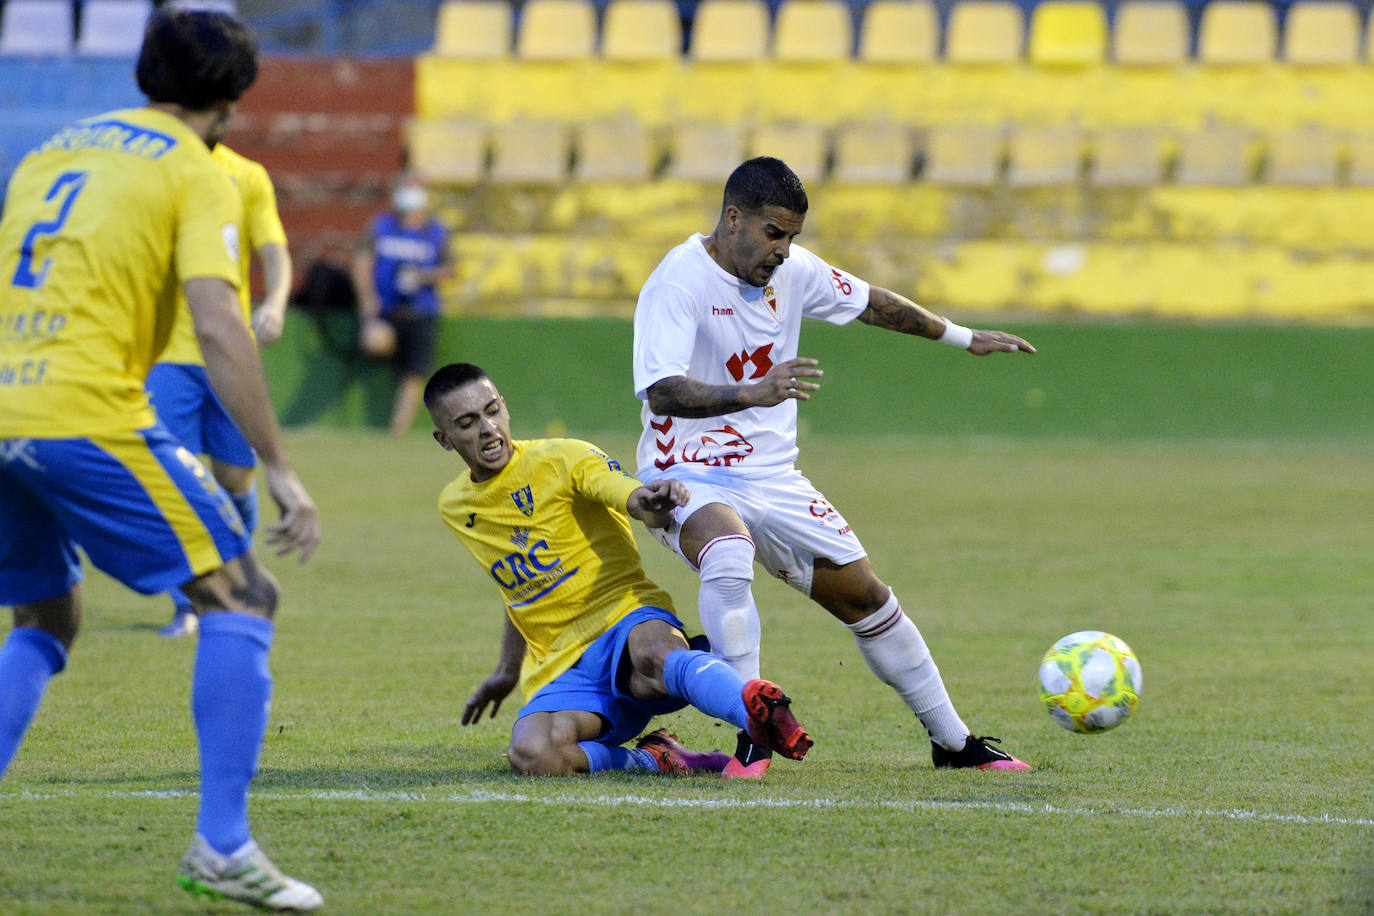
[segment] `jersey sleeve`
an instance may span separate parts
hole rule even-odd
[[[208,160],[203,168],[188,170],[180,183],[176,203],[177,210],[175,248],[174,256],[178,280],[182,283],[192,278],[221,278],[231,283],[237,289],[240,284],[239,258],[243,240],[239,239],[239,209],[242,205],[239,195],[228,175]]]
[[[839,325],[852,321],[867,308],[870,292],[870,283],[833,267],[808,250],[794,246],[792,256],[804,270],[804,294],[803,315],[808,318],[818,319]]]
[[[661,282],[649,282],[642,290],[634,313],[633,376],[636,397],[646,401],[648,388],[664,378],[687,375],[698,331],[698,304],[686,290],[674,284]]]
[[[624,470],[619,462],[589,443],[578,440],[566,440],[563,450],[569,478],[574,492],[624,514],[629,496],[643,484]]]
[[[287,239],[277,206],[275,190],[266,169],[254,162],[247,173],[247,187],[243,189],[243,194],[249,238],[246,242],[254,251],[268,244],[286,244]]]

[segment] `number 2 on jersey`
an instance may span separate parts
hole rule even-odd
[[[33,251],[40,237],[57,233],[68,219],[73,203],[83,188],[88,176],[87,172],[66,172],[59,176],[43,199],[50,201],[61,197],[62,201],[57,216],[51,220],[36,222],[25,236],[20,251],[20,257],[12,281],[13,286],[28,288],[42,287],[51,264],[51,258],[45,259],[35,272],[33,262]]]

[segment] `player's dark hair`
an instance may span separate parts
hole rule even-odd
[[[734,170],[725,184],[723,206],[734,206],[746,213],[757,213],[767,206],[777,206],[797,214],[806,214],[809,203],[803,184],[796,174],[781,160],[771,157],[756,157],[743,163]]]
[[[176,104],[190,111],[205,111],[222,102],[238,100],[257,77],[257,49],[254,39],[245,25],[235,17],[219,11],[163,6],[150,15],[136,68],[136,77],[140,89],[151,102]]]
[[[479,367],[469,363],[451,363],[440,368],[431,375],[424,389],[423,400],[427,409],[432,409],[439,399],[454,390],[489,377],[486,372]]]

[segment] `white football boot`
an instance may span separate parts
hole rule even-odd
[[[231,899],[278,912],[313,912],[323,906],[323,897],[316,889],[281,872],[253,841],[233,856],[226,856],[215,851],[202,836],[197,834],[179,865],[177,883],[194,896],[207,896],[214,900]]]

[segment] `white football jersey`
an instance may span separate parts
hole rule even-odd
[[[636,396],[645,401],[642,411],[644,427],[637,454],[640,480],[659,478],[674,464],[689,463],[730,468],[745,476],[765,476],[778,467],[792,465],[796,457],[797,400],[790,398],[773,407],[753,408],[700,420],[656,415],[649,410],[646,390],[661,379],[680,376],[715,385],[749,384],[763,377],[774,364],[796,358],[802,317],[843,324],[855,319],[868,305],[869,283],[832,267],[796,243],[766,288],[757,288],[727,272],[712,259],[699,232],[669,252],[642,287],[634,315],[633,367]]]

